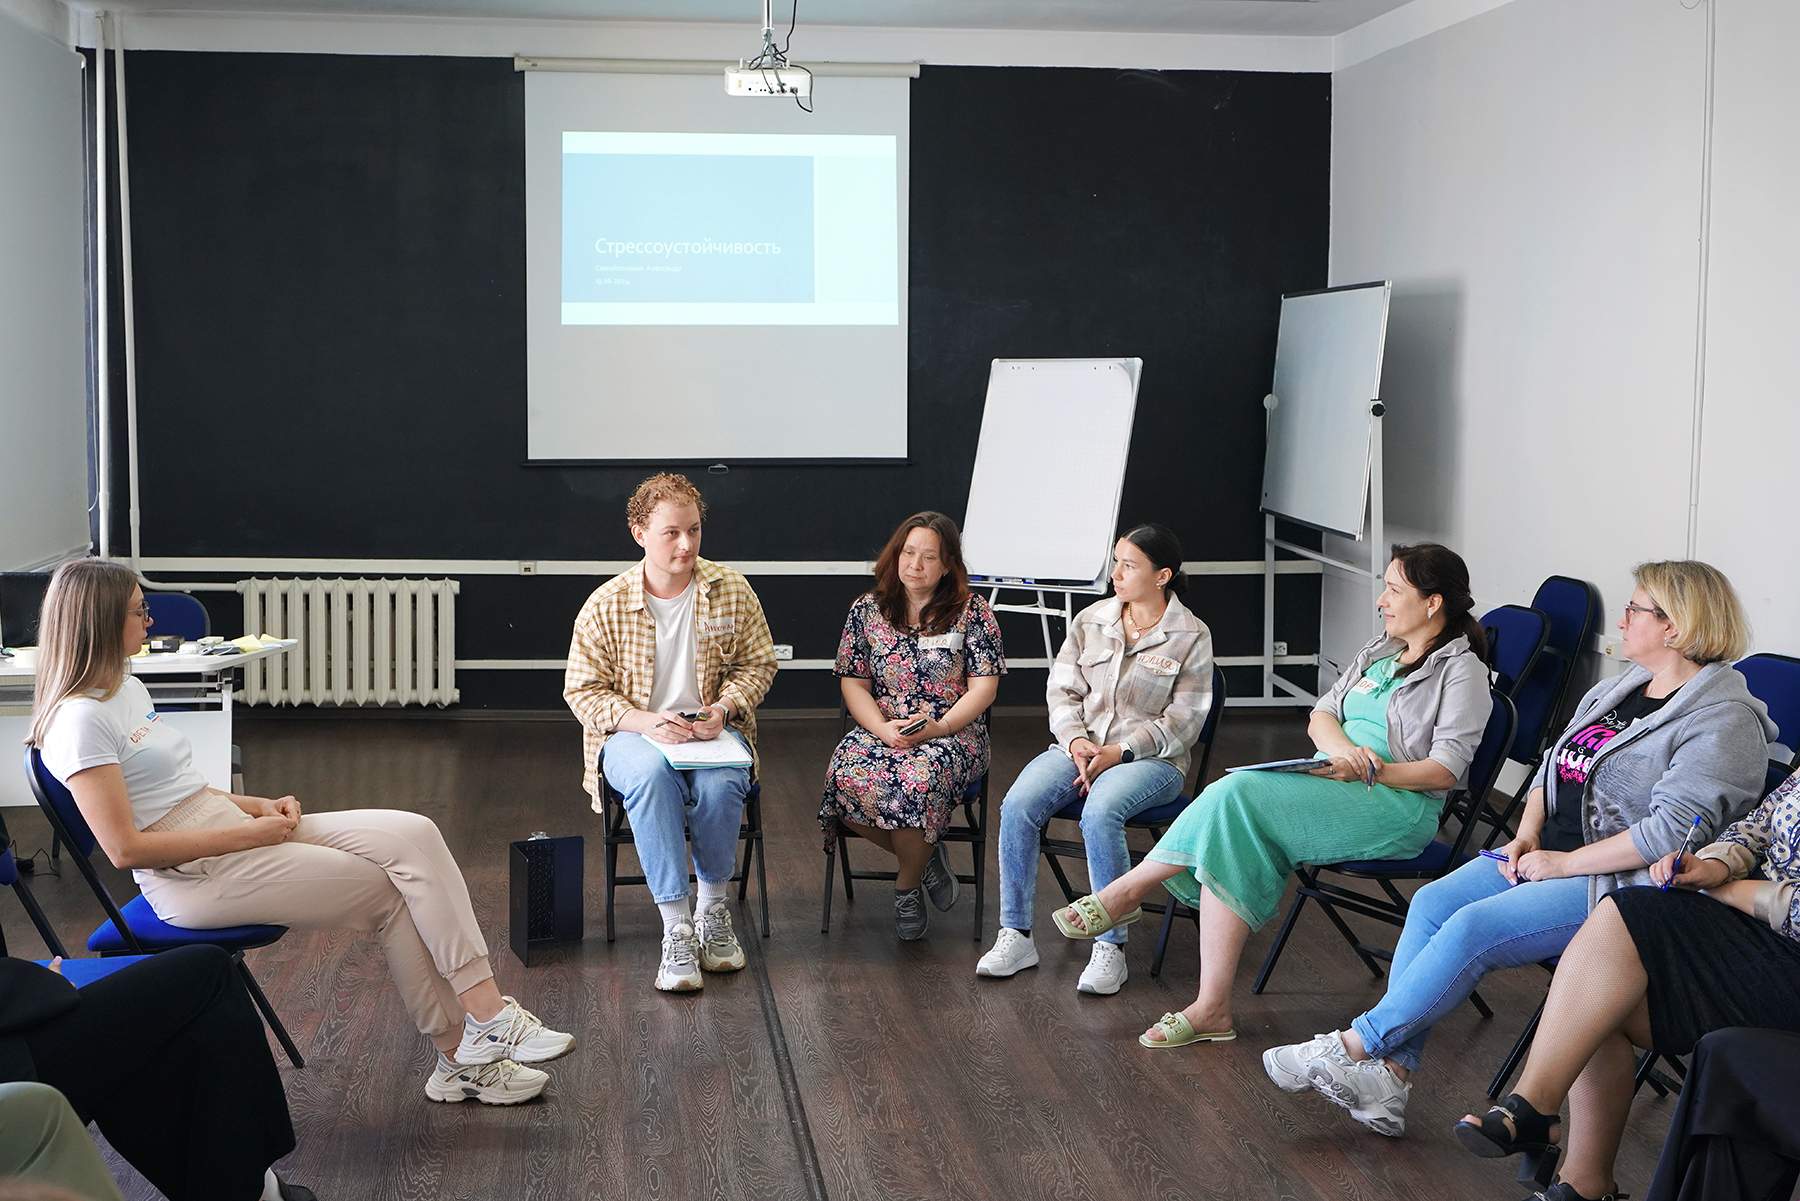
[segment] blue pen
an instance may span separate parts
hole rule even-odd
[[[1670,877],[1660,887],[1660,891],[1668,891],[1672,885],[1675,874],[1681,871],[1683,859],[1689,850],[1691,842],[1700,829],[1702,822],[1702,818],[1696,815],[1685,837],[1682,846],[1677,852]]]
[[[1510,862],[1508,854],[1484,848],[1478,851],[1479,856],[1502,862]]]

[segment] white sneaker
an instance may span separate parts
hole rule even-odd
[[[746,956],[734,933],[732,922],[726,902],[722,900],[715,900],[696,915],[699,961],[702,970],[710,972],[730,972],[740,970],[746,965]]]
[[[666,932],[662,944],[662,956],[654,986],[659,990],[682,992],[702,990],[703,982],[699,961],[699,945],[693,925],[682,920]]]
[[[549,1080],[548,1073],[506,1059],[475,1065],[453,1064],[440,1053],[435,1067],[428,1077],[425,1087],[426,1096],[433,1101],[456,1103],[471,1099],[490,1105],[510,1105],[534,1099],[543,1091]]]
[[[574,1044],[574,1035],[548,1029],[542,1021],[508,995],[503,1010],[488,1023],[476,1023],[472,1017],[466,1015],[462,1038],[454,1058],[458,1064],[477,1065],[508,1058],[521,1064],[542,1062],[556,1058],[570,1050]]]
[[[1315,1059],[1331,1060],[1346,1071],[1353,1063],[1344,1048],[1339,1034],[1333,1031],[1316,1035],[1308,1042],[1271,1048],[1263,1053],[1262,1061],[1266,1074],[1281,1089],[1288,1092],[1301,1092],[1313,1087],[1313,1081],[1308,1072],[1308,1065]]]
[[[1113,943],[1105,941],[1095,941],[1089,963],[1083,971],[1078,982],[1078,992],[1094,995],[1115,995],[1129,977],[1125,955],[1121,947]]]
[[[993,947],[978,960],[977,976],[997,978],[1011,977],[1020,971],[1039,965],[1039,956],[1032,939],[1016,930],[1002,926]]]
[[[1400,1137],[1405,1131],[1405,1110],[1410,1093],[1410,1084],[1401,1080],[1384,1062],[1375,1059],[1345,1064],[1323,1057],[1309,1061],[1306,1071],[1314,1089],[1331,1102],[1347,1110],[1354,1119],[1372,1131],[1388,1137]]]

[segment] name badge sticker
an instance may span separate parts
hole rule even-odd
[[[1179,663],[1174,659],[1159,655],[1146,653],[1137,655],[1137,660],[1140,666],[1149,673],[1159,676],[1172,676],[1178,673]]]
[[[946,650],[952,652],[960,651],[964,644],[964,634],[960,631],[951,631],[945,634],[919,637],[918,644],[921,650]]]
[[[1378,685],[1376,680],[1365,677],[1358,681],[1353,690],[1358,693],[1366,694],[1374,692]]]
[[[702,618],[702,631],[709,636],[721,636],[735,633],[735,616],[728,616]]]

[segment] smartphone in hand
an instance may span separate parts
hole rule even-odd
[[[685,721],[692,722],[697,722],[703,720],[706,716],[705,711],[677,711],[677,715]]]
[[[910,736],[919,733],[927,726],[929,720],[924,717],[920,717],[898,729],[900,734]]]

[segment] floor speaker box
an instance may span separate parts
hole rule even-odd
[[[529,967],[534,955],[557,943],[579,942],[584,936],[583,890],[584,840],[581,836],[556,837],[536,836],[510,844],[510,944],[517,958]]]

